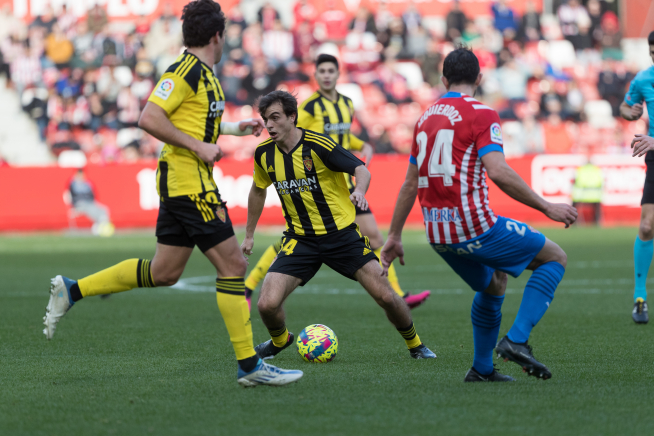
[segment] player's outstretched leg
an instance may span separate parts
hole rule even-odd
[[[354,277],[384,310],[389,320],[397,329],[404,339],[409,350],[411,357],[417,359],[423,359],[436,358],[437,356],[422,343],[417,333],[412,320],[410,310],[404,301],[394,292],[385,278],[380,275],[382,271],[379,262],[375,260],[372,260],[355,272]]]
[[[515,381],[512,377],[498,372],[493,364],[493,350],[497,341],[502,317],[501,308],[508,279],[506,274],[496,270],[491,277],[491,282],[485,291],[476,293],[472,303],[471,316],[473,328],[474,348],[474,355],[473,366],[466,374],[463,382],[504,382]]]
[[[286,299],[301,283],[301,279],[281,273],[271,272],[267,274],[261,289],[260,296],[257,305],[262,320],[271,335],[271,339],[262,343],[255,347],[258,356],[263,359],[268,359],[272,358],[291,345],[294,341],[294,335],[287,330],[285,322],[285,313],[283,308],[283,304]]]
[[[268,247],[248,276],[245,281],[245,294],[248,304],[248,308],[251,308],[251,299],[254,290],[260,281],[264,279],[272,262],[275,258],[281,249],[282,239],[280,239],[272,245]]]
[[[44,333],[48,339],[52,339],[57,325],[60,320],[75,303],[85,297],[122,292],[141,287],[155,287],[155,282],[151,270],[151,261],[146,259],[130,259],[77,281],[59,275],[51,280],[50,297],[44,318]],[[182,272],[188,256],[184,258],[182,254],[183,263],[181,267]]]
[[[369,239],[370,245],[378,259],[381,259],[381,251],[383,247],[384,241],[373,214],[364,212],[360,213],[358,211],[355,222],[359,225],[361,233]],[[400,297],[404,299],[411,310],[425,303],[431,294],[431,291],[427,290],[414,295],[403,291],[399,283],[399,280],[393,264],[391,264],[388,270],[388,281],[392,288]]]
[[[642,204],[641,219],[639,228],[639,232],[634,244],[634,273],[635,277],[634,298],[634,306],[632,312],[632,318],[636,324],[646,324],[649,320],[648,315],[646,283],[649,269],[654,253],[654,204]]]
[[[514,323],[507,335],[498,344],[495,350],[499,357],[512,361],[521,366],[526,373],[544,379],[549,379],[552,375],[548,368],[537,360],[533,355],[531,346],[527,343],[533,327],[539,322],[552,302],[555,290],[563,277],[567,263],[567,257],[564,251],[554,242],[547,240],[544,246],[528,267],[533,272],[525,288],[522,301]]]
[[[284,370],[265,364],[258,356],[253,346],[253,337],[249,310],[245,295],[244,275],[247,268],[247,263],[241,252],[236,236],[232,236],[204,252],[205,256],[210,260],[215,267],[219,275],[216,281],[216,294],[218,306],[228,331],[235,352],[239,367],[237,377],[238,382],[242,385],[248,387],[259,385],[282,385],[294,382],[302,377],[302,371]]]

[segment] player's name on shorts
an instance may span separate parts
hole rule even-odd
[[[300,192],[311,191],[318,188],[318,184],[315,176],[305,178],[273,182],[273,184],[277,190],[279,195],[286,195]]]
[[[341,122],[343,123],[324,123],[324,134],[345,134],[349,133],[351,127],[351,123],[347,123]]]
[[[424,122],[428,118],[433,115],[440,115],[444,116],[448,118],[452,126],[457,122],[462,121],[462,118],[458,110],[453,106],[446,104],[438,104],[430,107],[422,116],[418,123],[418,127],[421,127]]]
[[[423,207],[423,214],[425,222],[458,222],[463,221],[459,213],[458,208],[429,208]]]

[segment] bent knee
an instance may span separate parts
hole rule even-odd
[[[172,286],[176,284],[181,276],[181,274],[171,273],[166,273],[159,275],[153,274],[153,279],[156,286]]]
[[[559,247],[556,248],[558,249],[554,251],[551,256],[547,261],[542,263],[555,262],[560,263],[565,269],[567,266],[567,254]]]
[[[268,314],[275,313],[279,309],[279,305],[268,299],[260,295],[260,297],[257,303],[257,307],[259,312],[263,314]]]
[[[650,240],[654,238],[654,234],[652,221],[650,220],[642,220],[639,227],[639,237],[643,240]]]

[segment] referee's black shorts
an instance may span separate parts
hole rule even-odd
[[[217,191],[207,192],[206,193],[164,198],[160,201],[160,205],[156,229],[156,235],[159,243],[166,245],[188,247],[193,248],[196,244],[200,250],[204,252],[234,235],[232,224],[226,207],[221,201]]]
[[[646,177],[644,185],[643,194],[641,201],[641,205],[646,204],[654,204],[654,160],[650,161],[647,158],[645,161],[647,166]]]
[[[355,214],[356,216],[366,214],[372,214],[372,212],[369,206],[368,205],[368,209],[364,211],[356,204],[354,204],[355,208]],[[350,190],[350,194],[353,193],[354,189],[355,188],[351,188]]]
[[[318,236],[300,236],[288,233],[282,238],[282,246],[277,256],[271,264],[269,271],[296,277],[302,280],[301,286],[307,283],[317,272],[324,263],[345,277],[355,280],[354,275],[358,270],[372,260],[379,261],[370,246],[368,238],[362,235],[357,225],[353,223],[349,226],[334,233]]]

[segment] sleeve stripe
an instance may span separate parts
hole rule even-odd
[[[190,56],[188,56],[181,62],[180,63],[178,67],[175,71],[174,74],[180,75],[181,69],[182,71],[185,67],[192,59]]]
[[[478,150],[478,154],[479,158],[480,158],[491,152],[496,151],[503,153],[503,149],[500,145],[496,144],[489,144],[487,145],[479,148]]]
[[[326,148],[331,151],[334,147],[334,144],[330,144],[326,139],[310,134],[307,130],[306,135],[306,137],[314,142],[318,143]]]
[[[486,105],[480,104],[474,104],[472,105],[474,109],[482,109],[493,110],[492,108]]]
[[[187,74],[188,74],[190,70],[198,61],[197,59],[192,59],[188,66],[184,67],[182,72],[181,70],[180,72],[180,76],[183,77]]]

